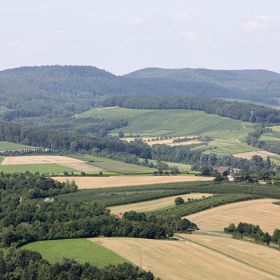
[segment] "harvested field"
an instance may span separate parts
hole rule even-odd
[[[258,155],[256,156],[260,156],[265,159],[269,156],[277,156],[277,155],[267,151],[261,150],[259,151],[255,151],[240,153],[234,154],[234,157],[239,158],[247,159],[251,159],[252,157]]]
[[[212,177],[194,176],[190,175],[188,176],[121,176],[99,177],[74,177],[70,176],[64,177],[53,177],[57,180],[63,182],[70,180],[70,181],[74,180],[80,189],[85,189],[102,188],[111,187],[134,186],[154,184],[158,184],[176,182],[182,182],[205,181],[210,181],[214,179]]]
[[[157,144],[164,145],[172,146],[187,145],[198,144],[202,143],[201,141],[192,136],[186,136],[176,137],[172,136],[174,137],[169,137],[166,139],[161,139],[158,137],[143,137],[139,139],[143,140],[142,141],[150,146],[157,145]],[[130,138],[128,136],[127,138],[123,138],[123,140],[127,142],[131,142],[136,140],[140,138]],[[186,139],[184,138],[188,138],[188,140],[180,142],[172,142],[175,140],[182,139]]]
[[[103,246],[115,252],[133,263],[153,272],[157,276],[164,280],[183,280],[187,279],[194,280],[220,280],[233,280],[237,279],[256,280],[278,279],[280,278],[260,269],[244,263],[242,259],[235,259],[205,247],[186,240],[179,241],[163,240],[140,239],[128,238],[92,238],[91,241]],[[276,258],[271,265],[280,261],[280,254],[277,250],[275,254],[274,249],[270,249],[272,253],[268,255]],[[258,245],[254,244],[244,244],[246,250],[248,245],[253,252]],[[267,255],[258,257],[263,259],[267,263],[266,259]]]
[[[53,163],[72,168],[73,169],[81,171],[100,171],[104,169],[88,164],[85,162],[81,160],[69,157],[63,156],[58,156],[44,155],[42,156],[21,156],[9,157],[5,157],[1,164],[2,165],[13,165],[40,164],[49,164]]]
[[[147,212],[163,208],[174,205],[174,201],[176,197],[181,197],[185,200],[192,199],[198,199],[211,196],[210,194],[196,193],[190,193],[192,194],[179,195],[167,197],[164,198],[147,201],[136,203],[122,205],[118,206],[110,207],[112,213],[118,214],[119,213],[123,213],[134,210],[134,211],[141,212]]]
[[[259,269],[266,272],[271,273],[280,277],[280,268],[279,264],[280,260],[280,251],[270,248],[266,246],[256,245],[245,241],[224,237],[211,236],[194,234],[189,235],[185,234],[180,234],[179,236],[186,239],[207,247],[214,250],[231,257],[235,259],[241,260],[251,266]]]
[[[234,203],[221,206],[207,210],[194,214],[187,216],[188,219],[197,224],[199,228],[203,230],[216,231],[222,231],[231,223],[235,223],[244,222],[259,225],[263,231],[266,231],[272,234],[275,228],[279,228],[280,222],[280,206],[272,203],[278,200],[268,199],[260,199],[258,200],[254,200]]]

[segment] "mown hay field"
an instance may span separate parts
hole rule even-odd
[[[90,241],[105,247],[115,252],[133,263],[153,272],[157,276],[164,280],[183,280],[187,279],[196,280],[234,280],[238,279],[255,280],[279,279],[280,274],[273,275],[275,263],[280,262],[280,252],[273,249],[268,248],[269,252],[258,256],[263,262],[267,264],[269,273],[263,270],[250,264],[245,263],[242,259],[242,255],[236,258],[230,257],[201,245],[185,240],[178,241],[172,240],[157,240],[129,238],[94,238]],[[240,241],[239,247],[245,250],[258,253],[260,245]],[[270,258],[274,258],[273,262],[269,263]],[[232,239],[228,239],[229,244]]]
[[[252,267],[271,273],[280,277],[280,268],[279,264],[280,258],[280,251],[271,248],[267,246],[261,245],[256,245],[246,241],[233,239],[228,237],[214,236],[195,234],[180,234],[179,236],[186,239],[199,244],[208,248],[219,252],[232,258],[240,260],[245,263]]]
[[[237,223],[241,222],[249,223],[259,225],[263,231],[266,231],[272,234],[275,228],[280,228],[280,206],[273,203],[279,200],[269,199],[260,199],[258,200],[253,200],[229,204],[217,207],[203,211],[187,216],[188,219],[197,224],[199,228],[203,230],[216,231],[222,231],[231,223],[239,224]]]
[[[63,177],[56,177],[53,179],[63,182],[70,181],[74,180],[79,188],[80,189],[108,188],[111,187],[135,186],[155,184],[169,183],[174,182],[184,182],[207,181],[212,181],[214,177],[208,177],[188,175],[183,176],[177,175],[179,176],[119,176],[97,177],[86,177],[88,176],[76,177],[71,176]]]
[[[61,240],[57,240],[41,241],[30,243],[21,248],[26,249],[38,252],[46,259],[52,264],[58,262],[62,261],[64,258],[73,259],[82,264],[87,262],[93,265],[98,267],[102,267],[110,264],[115,265],[120,264],[125,262],[126,260],[110,250],[103,247],[86,239],[65,239]]]
[[[5,157],[1,164],[1,165],[5,166],[18,165],[23,165],[34,164],[38,165],[43,164],[56,164],[70,168],[75,170],[84,171],[100,171],[103,169],[89,164],[84,161],[77,159],[69,157],[64,156],[44,155],[37,155],[35,156],[11,156]]]
[[[275,154],[267,151],[261,150],[259,151],[255,151],[240,153],[234,154],[234,157],[238,158],[249,159],[250,159],[254,156],[259,156],[265,159],[268,157],[273,157],[278,155]]]
[[[210,194],[198,193],[193,193],[189,194],[186,194],[167,197],[159,199],[152,200],[141,202],[122,205],[111,207],[110,208],[111,212],[116,214],[120,213],[124,213],[129,211],[146,212],[152,211],[156,210],[175,205],[175,198],[180,197],[184,199],[184,200],[193,199],[200,199],[202,198],[211,196]]]

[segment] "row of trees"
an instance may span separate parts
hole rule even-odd
[[[272,236],[267,232],[263,232],[260,227],[259,225],[255,225],[247,223],[243,223],[241,222],[236,226],[233,224],[231,224],[226,228],[223,230],[227,233],[233,234],[234,236],[247,237],[251,238],[255,240],[255,242],[260,242],[265,243],[269,246],[272,241],[280,246],[280,231],[279,229],[275,229],[274,233]]]
[[[244,121],[248,121],[254,123],[280,123],[280,111],[275,109],[265,107],[247,103],[233,102],[216,99],[211,99],[195,97],[186,97],[166,96],[162,97],[156,96],[147,96],[143,97],[133,96],[120,96],[116,97],[110,97],[104,101],[103,106],[117,106],[138,109],[188,109],[202,111],[207,113]]]

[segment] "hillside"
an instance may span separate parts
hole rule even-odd
[[[0,73],[0,116],[7,120],[12,120],[29,117],[67,117],[75,113],[84,111],[92,107],[105,97],[115,95],[133,95],[194,96],[200,97],[245,100],[277,106],[280,99],[280,74],[263,70],[250,70],[236,71],[197,69],[169,69],[149,68],[141,70],[122,76],[117,76],[104,70],[89,66],[43,66],[41,67],[24,67],[2,71]]]
[[[199,146],[206,151],[210,151],[218,153],[226,153],[233,154],[238,152],[253,151],[257,149],[242,142],[247,135],[253,128],[253,124],[232,119],[209,114],[200,111],[186,110],[169,110],[163,109],[159,110],[137,109],[133,109],[114,107],[109,108],[96,108],[74,116],[77,118],[87,118],[92,117],[96,119],[100,118],[109,120],[112,119],[124,119],[128,121],[128,125],[120,129],[113,130],[113,134],[121,130],[128,136],[129,134],[150,137],[183,136],[209,136],[214,138],[214,141],[209,142],[208,145]]]

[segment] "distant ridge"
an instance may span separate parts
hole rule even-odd
[[[268,105],[279,105],[280,97],[280,74],[271,71],[261,70],[224,70],[192,69],[188,68],[180,69],[145,68],[122,76],[118,76],[104,70],[91,66],[64,66],[55,65],[51,66],[44,66],[22,67],[0,71],[0,117],[9,120],[40,116],[50,116],[65,117],[88,109],[95,105],[98,100],[110,96],[134,95],[141,96],[191,96],[205,98],[213,98],[239,100],[243,100],[255,103],[256,102]]]

